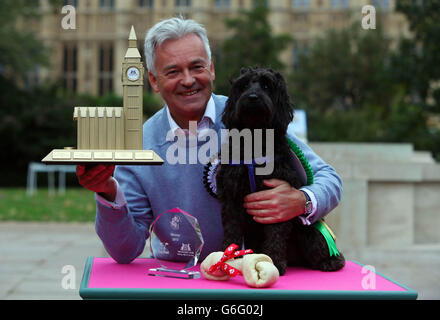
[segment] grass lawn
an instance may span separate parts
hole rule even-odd
[[[41,188],[32,196],[26,196],[26,188],[0,188],[0,221],[43,221],[66,222],[93,222],[95,219],[95,206],[94,193],[83,188],[67,188],[64,195],[57,194],[50,196],[47,189]]]

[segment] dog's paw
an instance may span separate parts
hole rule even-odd
[[[321,262],[316,268],[322,271],[329,271],[327,272],[336,271],[342,269],[345,265],[345,259],[341,252],[339,256],[331,256]]]
[[[280,275],[281,276],[285,274],[287,267],[287,261],[277,261],[275,262],[274,263],[274,264],[278,270]]]

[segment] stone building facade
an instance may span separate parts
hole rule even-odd
[[[40,19],[32,24],[39,36],[51,49],[52,55],[50,68],[38,71],[38,81],[49,78],[62,82],[64,87],[79,93],[89,93],[95,95],[104,95],[113,91],[121,95],[121,88],[117,85],[121,76],[120,64],[125,54],[126,32],[133,24],[138,34],[138,47],[143,49],[143,41],[146,31],[158,21],[181,14],[188,18],[194,19],[206,27],[213,51],[230,35],[223,22],[225,18],[236,16],[240,10],[249,10],[255,4],[255,0],[64,0],[62,4],[75,6],[75,29],[63,29],[61,23],[66,14],[50,5],[48,0],[39,0],[38,12]],[[408,36],[408,28],[405,18],[394,10],[394,0],[265,0],[270,10],[269,21],[275,33],[289,33],[296,39],[296,43],[291,45],[283,54],[282,59],[289,68],[293,68],[300,53],[308,50],[313,40],[331,28],[339,28],[350,25],[354,21],[362,21],[362,6],[373,5],[377,11],[377,23],[381,23],[387,36],[392,39],[397,39],[403,34]],[[145,81],[145,89],[149,90],[149,83]]]

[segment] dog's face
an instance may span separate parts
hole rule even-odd
[[[241,70],[240,76],[232,82],[231,91],[224,111],[222,120],[227,129],[235,128],[240,130],[244,128],[257,129],[267,129],[272,128],[283,133],[287,130],[287,125],[293,120],[293,109],[287,91],[285,82],[281,74],[271,69],[265,68],[247,68]]]

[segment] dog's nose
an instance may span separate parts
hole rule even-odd
[[[258,98],[257,94],[253,93],[252,93],[251,94],[250,93],[248,97],[250,100],[254,100],[258,99]]]

